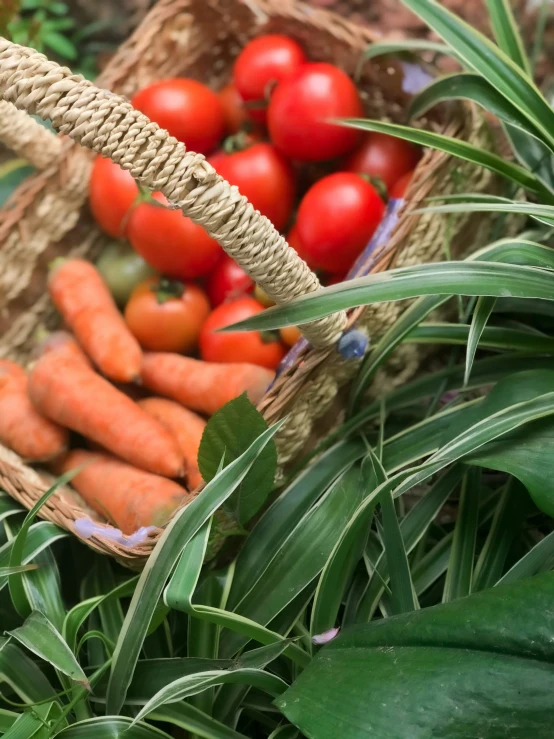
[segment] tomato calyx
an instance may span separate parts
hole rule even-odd
[[[280,340],[280,335],[278,330],[270,329],[260,331],[260,335],[261,341],[265,344],[270,344]]]
[[[367,173],[357,172],[358,176],[373,186],[381,198],[385,203],[389,201],[389,194],[388,189],[384,181],[380,177],[368,175]]]
[[[163,277],[160,277],[160,279],[152,284],[150,288],[153,293],[155,294],[157,303],[161,305],[168,301],[178,299],[182,297],[185,291],[185,287],[182,282]]]

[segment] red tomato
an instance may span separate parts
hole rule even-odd
[[[394,185],[391,189],[389,194],[390,198],[403,198],[408,187],[414,175],[414,170],[408,172],[399,179],[398,179]]]
[[[236,87],[243,101],[247,103],[257,103],[262,104],[268,99],[271,87],[284,79],[297,69],[300,65],[306,62],[306,56],[299,44],[287,36],[274,34],[259,37],[248,43],[239,55],[234,66],[233,75]],[[266,119],[266,108],[249,107],[248,112],[252,119],[264,123]]]
[[[202,358],[206,361],[215,362],[244,362],[258,365],[272,369],[276,368],[286,353],[285,348],[278,338],[278,334],[257,331],[243,332],[215,333],[218,329],[250,317],[259,313],[265,309],[252,297],[243,297],[233,301],[222,304],[213,311],[203,325],[200,336],[200,350]]]
[[[326,63],[311,63],[303,65],[278,85],[271,97],[268,109],[268,126],[271,139],[277,148],[290,158],[302,161],[321,161],[343,155],[355,147],[360,140],[361,131],[329,123],[328,119],[347,117],[361,117],[364,113],[362,104],[357,88],[349,77],[337,67]]]
[[[235,84],[231,82],[222,88],[218,94],[223,109],[223,113],[227,131],[232,134],[238,133],[249,119],[248,113],[243,104],[243,100],[237,90]]]
[[[218,153],[208,160],[221,176],[233,185],[237,186],[241,194],[245,196],[257,210],[270,219],[278,230],[284,228],[292,212],[296,188],[293,166],[269,143],[257,143],[244,150],[231,154],[224,158]]]
[[[297,224],[294,224],[289,231],[286,237],[287,242],[297,253],[303,261],[307,261],[309,257],[304,248],[300,240],[298,232]]]
[[[124,234],[125,228],[124,220],[139,192],[138,186],[130,173],[108,159],[99,155],[94,159],[89,187],[89,201],[91,210],[95,219],[102,229],[112,236],[120,237]]]
[[[254,288],[254,282],[238,264],[229,256],[225,254],[221,259],[207,279],[207,292],[212,305],[215,307],[227,300],[234,299],[252,291]]]
[[[307,261],[313,269],[320,269],[330,272],[339,272],[347,270],[363,250],[371,238],[384,213],[385,206],[374,187],[360,176],[353,173],[338,172],[321,179],[310,188],[300,203],[296,222],[299,236],[305,252]]]
[[[217,95],[207,87],[199,82],[186,78],[174,78],[154,83],[138,92],[131,100],[132,105],[169,132],[173,136],[184,143],[191,151],[206,154],[213,150],[224,135],[225,125],[223,107]]]
[[[139,284],[132,293],[125,309],[125,322],[143,348],[151,351],[166,352],[180,352],[189,353],[196,348],[201,328],[210,311],[210,306],[207,296],[200,287],[193,283],[186,284],[157,277],[152,277]]]
[[[221,256],[222,250],[217,241],[209,236],[201,226],[194,224],[190,218],[186,217],[178,210],[164,209],[148,203],[142,203],[132,211],[128,224],[127,234],[133,248],[155,269],[165,275],[176,279],[189,280],[206,274],[214,268]],[[167,204],[165,197],[159,193],[154,193],[153,198],[162,204]]]
[[[329,275],[328,275],[324,281],[324,286],[330,286],[338,284],[344,281],[348,272],[341,272]]]
[[[399,138],[376,132],[370,132],[365,137],[360,147],[350,155],[345,164],[345,170],[360,173],[381,179],[389,191],[402,176],[413,169],[421,157],[421,153],[419,149],[410,143]]]

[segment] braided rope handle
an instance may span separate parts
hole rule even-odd
[[[0,38],[0,96],[20,109],[52,121],[53,126],[79,143],[109,158],[130,172],[134,178],[152,190],[160,191],[191,220],[202,226],[277,304],[284,304],[294,298],[319,290],[321,286],[317,278],[267,219],[258,212],[238,190],[220,177],[201,155],[186,151],[185,146],[131,106],[125,98],[94,86],[91,82],[48,60],[44,55]],[[337,341],[346,324],[346,314],[341,312],[302,326],[302,333],[315,347],[326,347]]]
[[[0,143],[4,145],[37,169],[42,170],[47,168],[56,161],[61,151],[62,145],[59,138],[24,112],[17,109],[13,104],[6,101],[0,100]]]

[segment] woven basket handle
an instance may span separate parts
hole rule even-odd
[[[11,103],[0,100],[0,143],[4,145],[37,169],[42,170],[47,168],[56,161],[61,151],[62,146],[61,141],[57,136],[23,112],[19,110]]]
[[[254,209],[247,199],[220,177],[201,155],[186,151],[185,146],[131,106],[125,98],[95,87],[91,82],[50,61],[43,55],[0,38],[0,96],[20,109],[52,121],[55,128],[81,144],[111,159],[129,171],[134,178],[152,190],[160,191],[187,216],[206,229],[253,279],[278,305],[317,290],[321,287],[317,278],[267,219]],[[341,312],[302,326],[302,332],[315,347],[326,347],[336,342],[346,324],[346,314]]]

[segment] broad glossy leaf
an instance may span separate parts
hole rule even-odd
[[[318,739],[364,739],[375,736],[391,739],[426,739],[431,736],[447,736],[451,739],[474,737],[497,739],[501,737],[549,739],[551,732],[550,709],[554,678],[554,649],[550,636],[554,627],[554,615],[550,606],[554,593],[554,577],[549,573],[508,586],[501,586],[443,605],[345,630],[321,651],[288,691],[276,701],[282,712],[308,736]]]
[[[223,469],[201,492],[191,503],[177,513],[166,528],[155,549],[149,558],[137,585],[113,656],[113,665],[108,690],[107,708],[109,713],[116,712],[121,709],[145,638],[153,615],[166,583],[184,548],[202,526],[239,486],[264,448],[283,424],[279,422],[265,432],[236,460]]]
[[[263,330],[312,321],[338,311],[358,306],[430,295],[463,295],[554,299],[552,288],[552,276],[547,270],[519,265],[472,261],[432,263],[395,269],[354,279],[338,285],[325,288],[310,296],[303,296],[283,306],[269,308],[257,315],[234,325],[232,330]],[[469,204],[469,208],[482,210],[496,209],[494,205]],[[457,206],[443,206],[451,209]]]
[[[40,611],[33,611],[22,626],[10,631],[9,635],[42,659],[51,664],[58,670],[80,684],[87,686],[88,682],[84,673],[64,639],[47,618]]]
[[[204,431],[198,453],[198,460],[200,471],[205,481],[209,482],[217,474],[222,460],[225,466],[239,457],[267,428],[267,424],[263,417],[244,394],[225,405],[210,418]],[[239,487],[223,506],[238,524],[245,524],[257,513],[273,489],[277,462],[277,453],[275,444],[272,440],[266,446]]]

